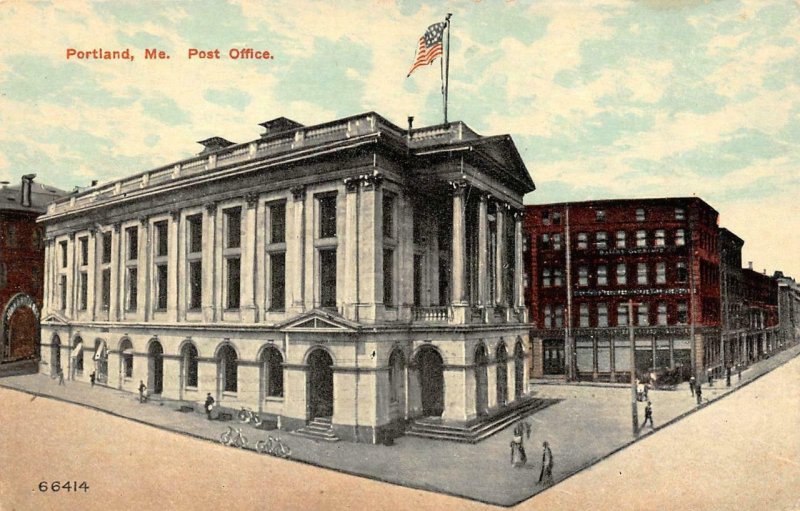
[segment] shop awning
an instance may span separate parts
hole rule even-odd
[[[74,346],[71,355],[72,358],[76,358],[80,356],[82,352],[82,343],[79,343]]]
[[[106,348],[105,343],[100,343],[102,344],[98,345],[97,349],[93,357],[95,361],[102,360],[106,358]]]

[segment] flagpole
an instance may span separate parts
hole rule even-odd
[[[444,123],[448,123],[448,105],[449,83],[449,71],[450,49],[450,28],[451,24],[450,19],[453,13],[448,13],[446,17],[447,29],[447,36],[446,57],[445,70],[444,93]]]

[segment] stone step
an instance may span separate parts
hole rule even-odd
[[[332,442],[337,442],[341,440],[334,435],[329,437],[311,433],[301,430],[297,430],[290,433],[290,434],[319,441]]]

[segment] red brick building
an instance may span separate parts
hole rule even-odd
[[[630,376],[630,343],[628,335],[628,300],[634,301],[633,322],[636,340],[635,361],[637,373],[680,369],[688,376],[693,357],[697,373],[720,365],[720,275],[718,241],[717,211],[697,197],[655,199],[609,200],[527,206],[525,228],[531,239],[529,282],[531,320],[535,325],[532,335],[532,376],[566,375],[571,379],[624,381]]]
[[[30,174],[22,177],[21,185],[15,186],[4,185],[0,191],[0,305],[2,328],[0,332],[0,363],[36,358],[39,354],[39,323],[43,289],[44,244],[42,227],[36,225],[35,219],[45,211],[47,204],[67,193],[52,187],[33,182],[35,175]]]

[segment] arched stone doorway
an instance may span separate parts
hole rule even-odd
[[[11,298],[3,311],[2,320],[2,337],[0,337],[0,359],[13,360],[32,358],[39,355],[39,309],[32,297],[23,293],[18,293]]]
[[[198,352],[195,346],[190,341],[181,348],[181,369],[180,373],[181,379],[181,399],[184,399],[184,392],[187,388],[196,390],[198,386]]]
[[[280,398],[284,396],[283,357],[279,349],[273,346],[268,346],[263,350],[259,359],[260,364],[261,398],[261,404],[268,398]]]
[[[84,371],[84,365],[83,342],[82,338],[80,336],[76,336],[73,340],[73,344],[71,356],[72,360],[73,374],[73,378],[79,375],[82,375]]]
[[[148,388],[151,389],[151,393],[159,395],[163,392],[163,348],[160,342],[154,339],[150,344],[148,351]]]
[[[496,353],[496,391],[497,405],[502,406],[506,405],[508,401],[508,362],[507,351],[504,343],[500,343],[497,348]]]
[[[311,418],[324,417],[331,417],[333,414],[334,400],[333,375],[333,361],[329,353],[323,349],[318,348],[312,351],[308,357],[308,384],[307,389],[309,414]]]
[[[218,376],[220,396],[224,392],[233,393],[238,392],[238,357],[234,348],[230,345],[226,344],[219,349],[217,357],[218,363]]]
[[[126,337],[121,340],[119,347],[119,388],[121,389],[126,381],[131,381],[134,376],[134,352],[132,342],[129,338]]]
[[[97,338],[95,344],[95,352],[93,357],[95,364],[95,369],[97,382],[103,384],[107,384],[108,380],[108,352],[106,342],[102,339]]]
[[[50,363],[52,372],[51,376],[56,376],[61,369],[61,343],[60,339],[58,335],[54,335],[51,342],[50,353]]]
[[[416,356],[416,365],[418,369],[419,383],[421,398],[422,412],[424,416],[442,416],[444,409],[444,392],[443,359],[436,349],[432,347],[427,346],[420,349]]]
[[[400,349],[394,349],[389,357],[388,366],[389,391],[390,395],[390,405],[398,408],[395,411],[399,413],[405,405],[405,364],[403,351]]]
[[[515,393],[515,399],[518,399],[523,396],[525,391],[524,372],[524,350],[521,341],[518,341],[515,346],[514,351]]]
[[[479,416],[487,413],[488,405],[488,373],[486,347],[481,343],[475,350],[474,362],[474,366],[476,389],[476,411]]]

